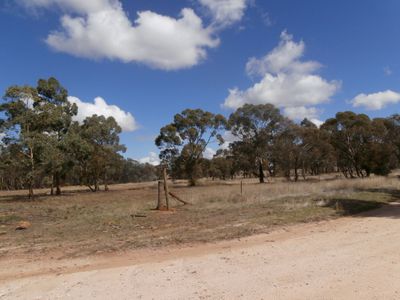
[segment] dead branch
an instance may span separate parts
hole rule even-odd
[[[191,205],[191,203],[190,203],[186,201],[185,201],[179,197],[175,194],[171,192],[168,192],[170,196],[171,196],[178,201],[184,204],[185,205]]]

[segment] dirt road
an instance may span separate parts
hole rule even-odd
[[[45,261],[27,263],[23,271],[19,262],[0,261],[0,299],[217,299],[400,299],[400,205],[394,204],[361,216],[317,223],[293,226],[268,234],[235,241],[177,249],[149,250],[105,258],[89,258],[83,261],[59,262],[64,268],[54,271],[49,270],[55,266]]]

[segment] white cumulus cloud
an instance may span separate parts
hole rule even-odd
[[[240,139],[240,138],[233,135],[231,131],[227,130],[223,133],[223,136],[224,142],[220,147],[220,149],[224,149],[222,150],[228,149],[230,144],[236,141],[239,141]]]
[[[144,157],[138,160],[139,162],[144,164],[145,163],[152,164],[150,165],[156,166],[160,164],[160,160],[158,155],[154,152],[150,152],[148,156],[146,157]]]
[[[350,100],[354,107],[363,107],[369,110],[378,110],[382,109],[388,105],[400,103],[400,93],[395,92],[391,90],[369,94],[364,94],[364,93],[357,95],[354,99]]]
[[[199,0],[200,4],[207,8],[210,12],[216,25],[221,26],[227,26],[232,24],[241,20],[244,14],[246,8],[248,4],[248,0]]]
[[[71,96],[67,97],[69,102],[78,105],[78,113],[74,120],[82,122],[84,119],[93,115],[102,115],[106,117],[113,117],[121,127],[123,131],[134,131],[138,127],[136,123],[135,119],[130,112],[126,112],[119,107],[115,105],[109,105],[104,99],[100,97],[96,97],[93,103],[83,101],[76,97]]]
[[[309,119],[309,120],[317,118],[320,114],[320,110],[315,107],[309,107],[309,108],[302,106],[298,107],[288,107],[284,108],[284,114],[289,118],[293,120],[300,121],[304,119],[305,118]]]
[[[313,61],[308,61],[304,62],[300,60],[305,51],[305,43],[301,41],[297,43],[293,40],[293,36],[284,31],[281,34],[281,39],[279,45],[266,55],[260,59],[254,57],[249,60],[246,66],[246,69],[249,75],[259,75],[263,76],[267,73],[277,74],[282,73],[309,74],[317,70],[322,66],[317,62]]]
[[[321,127],[322,124],[324,124],[324,121],[317,119],[310,119],[311,122],[315,124],[318,128]]]
[[[36,9],[42,7],[48,7],[55,6],[61,9],[73,12],[83,13],[99,11],[110,5],[117,3],[119,1],[113,0],[83,0],[85,1],[79,0],[16,0],[21,4],[30,9]]]
[[[307,107],[302,106],[300,107],[290,107],[284,108],[283,112],[289,119],[297,121],[301,121],[305,119],[306,118],[313,123],[318,127],[320,127],[324,122],[319,119],[318,118],[321,113],[321,110],[315,107],[311,107],[307,108]]]
[[[217,47],[220,41],[214,35],[214,29],[210,27],[205,27],[200,17],[190,8],[182,9],[179,18],[175,18],[158,14],[151,11],[142,11],[137,13],[137,18],[132,23],[119,0],[18,0],[28,8],[36,8],[56,6],[62,9],[65,13],[61,18],[61,30],[51,31],[46,40],[47,44],[53,49],[79,57],[98,59],[104,58],[114,60],[143,63],[152,67],[167,70],[171,70],[192,67],[207,57],[207,49]]]
[[[203,154],[203,157],[207,159],[212,159],[216,153],[216,151],[210,147],[206,147],[206,148]]]
[[[247,103],[254,104],[260,104],[271,103],[278,107],[283,108],[287,115],[291,117],[296,116],[295,120],[306,117],[317,117],[319,111],[315,106],[329,101],[332,96],[337,92],[340,87],[340,83],[336,81],[328,81],[316,73],[321,67],[320,63],[313,61],[301,61],[305,51],[305,44],[303,41],[297,42],[293,41],[293,37],[285,31],[281,35],[281,39],[279,45],[265,56],[260,59],[255,58],[251,58],[248,62],[246,66],[247,73],[252,76],[260,76],[261,80],[245,90],[241,90],[237,88],[230,89],[229,94],[224,103],[224,107],[235,109]]]

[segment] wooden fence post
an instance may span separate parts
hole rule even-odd
[[[240,185],[241,195],[243,195],[243,182],[241,179]]]
[[[165,196],[166,200],[166,205],[168,211],[169,209],[169,194],[167,180],[167,170],[165,167],[163,170],[164,187]]]
[[[158,180],[158,197],[157,206],[157,210],[160,210],[162,208],[161,193],[161,180]]]

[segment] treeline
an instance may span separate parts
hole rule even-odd
[[[187,109],[176,115],[171,123],[161,128],[155,142],[160,150],[161,164],[160,168],[125,158],[121,155],[126,149],[120,142],[121,129],[114,118],[94,115],[79,123],[72,120],[79,108],[67,100],[68,93],[55,78],[39,80],[37,86],[13,86],[7,89],[0,107],[0,189],[28,189],[31,197],[34,188],[51,187],[51,193],[60,194],[62,185],[85,185],[93,191],[98,191],[103,184],[103,190],[108,190],[108,184],[154,180],[158,178],[159,169],[166,168],[173,179],[188,179],[193,186],[200,177],[227,179],[237,176],[248,177],[258,177],[261,184],[268,177],[283,176],[290,180],[296,181],[300,178],[332,172],[342,172],[346,178],[367,177],[372,174],[386,175],[399,166],[400,156],[400,116],[396,114],[386,118],[370,119],[367,115],[350,112],[340,112],[319,127],[306,119],[297,124],[282,115],[279,109],[270,104],[260,105],[244,105],[231,114],[229,118],[199,109]],[[204,158],[205,150],[217,143],[221,146],[212,159]],[[223,139],[230,134],[229,142]]]
[[[42,79],[38,81],[37,87],[25,86],[12,86],[6,90],[0,109],[0,134],[2,138],[0,145],[0,189],[4,190],[17,189],[29,189],[29,197],[33,197],[33,188],[51,187],[51,194],[61,194],[61,185],[86,185],[93,191],[98,191],[102,184],[107,191],[109,183],[135,182],[153,180],[157,178],[155,168],[148,164],[141,164],[133,160],[124,158],[120,155],[126,150],[124,145],[120,144],[119,136],[121,129],[114,118],[94,115],[85,119],[81,125],[72,118],[78,113],[78,107],[67,100],[68,93],[54,77],[47,80]]]
[[[193,186],[199,177],[208,177],[225,179],[237,176],[250,177],[256,176],[262,184],[266,177],[284,176],[289,180],[297,181],[301,176],[304,180],[308,176],[332,172],[342,172],[346,178],[367,177],[373,174],[386,175],[399,166],[400,156],[400,118],[398,114],[385,118],[370,119],[367,115],[348,111],[337,113],[335,117],[328,120],[318,128],[315,124],[305,119],[298,125],[282,115],[279,110],[271,104],[259,105],[246,104],[231,114],[228,119],[202,110],[186,110],[175,116],[173,122],[162,128],[155,142],[161,151],[160,157],[173,178],[188,178]],[[218,151],[211,161],[202,157],[209,144],[217,142],[222,146],[224,142],[223,136],[229,130],[234,140]]]

